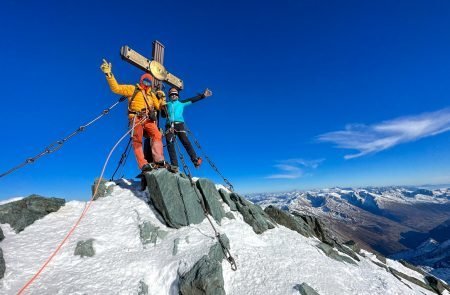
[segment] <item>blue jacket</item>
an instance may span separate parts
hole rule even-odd
[[[182,102],[178,100],[175,101],[171,101],[167,103],[167,109],[169,114],[168,119],[171,122],[184,122],[183,114],[184,108],[184,107],[189,105],[193,102],[191,101]]]

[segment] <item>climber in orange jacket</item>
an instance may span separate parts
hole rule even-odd
[[[153,77],[147,73],[142,75],[139,83],[135,85],[122,85],[118,83],[112,73],[112,65],[104,59],[100,68],[105,73],[107,81],[112,92],[124,96],[128,97],[128,116],[130,127],[134,126],[132,137],[132,143],[134,151],[139,168],[143,171],[148,171],[154,168],[167,166],[164,159],[162,139],[162,135],[156,124],[156,111],[166,104],[164,91],[160,91],[152,92],[152,85]],[[144,156],[142,145],[142,141],[144,130],[151,139],[151,148],[154,163],[148,163]]]

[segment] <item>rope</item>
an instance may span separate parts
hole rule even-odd
[[[113,181],[116,174],[120,167],[124,167],[130,151],[131,151],[131,146],[132,138],[131,136],[124,151],[122,154],[117,166],[115,170],[110,179],[110,181]]]
[[[127,98],[123,95],[119,100],[109,107],[103,110],[102,113],[95,118],[84,125],[82,125],[76,130],[64,138],[56,141],[47,146],[43,151],[33,157],[27,158],[25,161],[18,165],[1,174],[0,173],[0,178],[5,176],[31,163],[33,163],[40,158],[46,155],[54,152],[62,148],[63,144],[67,142],[70,139],[83,131],[88,127],[93,124],[98,120],[109,113],[109,112],[121,102]]]
[[[208,214],[208,212],[195,184],[192,177],[190,170],[185,161],[177,140],[175,138],[175,145],[177,149],[180,156],[180,161],[182,162],[183,168],[184,173],[187,175],[201,205],[205,216],[209,222],[220,245],[223,253],[226,259],[230,264],[232,270],[235,271],[237,270],[237,266],[235,260],[232,256],[228,248],[224,245],[219,232],[218,232]]]
[[[78,226],[83,218],[86,214],[90,207],[97,193],[101,181],[98,181],[93,194],[92,194],[91,198],[83,210],[80,216],[67,234],[54,251],[45,262],[38,271],[19,291],[17,295],[23,294],[23,293],[36,279],[56,255],[62,247]],[[109,153],[103,166],[99,179],[103,177],[106,167],[112,154],[121,141],[134,129],[135,125],[133,125],[131,129],[130,129],[118,140]],[[146,117],[141,120],[141,124],[146,118]]]
[[[192,138],[193,139],[195,144],[199,150],[201,150],[205,158],[208,162],[212,169],[219,175],[220,175],[224,182],[228,185],[228,189],[233,192],[234,192],[234,188],[230,181],[226,178],[224,176],[219,170],[212,160],[211,160],[202,148],[200,144],[192,132],[187,126],[185,123],[185,128],[188,133]]]

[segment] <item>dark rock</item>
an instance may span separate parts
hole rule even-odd
[[[176,238],[174,241],[174,247],[173,245],[172,255],[175,256],[177,255],[178,251],[178,247],[180,240],[180,238]]]
[[[95,255],[95,250],[93,246],[94,239],[89,239],[85,241],[79,241],[76,246],[74,254],[82,257],[91,257]]]
[[[356,253],[358,253],[362,250],[360,248],[355,241],[351,240],[349,240],[345,242],[344,241],[343,245],[346,246]]]
[[[294,289],[298,290],[299,291],[301,295],[318,295],[320,294],[311,287],[305,283],[303,283],[295,286]]]
[[[193,187],[188,179],[184,178],[177,174],[173,174],[165,169],[160,169],[144,173],[146,179],[150,196],[150,201],[163,218],[167,226],[174,228],[179,228],[191,224],[197,224],[203,221],[204,217],[204,213],[199,199]]]
[[[112,186],[106,187],[107,180],[103,179],[97,179],[99,178],[95,179],[94,183],[91,187],[92,194],[94,194],[95,190],[95,186],[96,187],[99,181],[100,181],[99,185],[98,186],[97,192],[94,197],[94,200],[97,200],[98,198],[102,198],[106,196],[112,192]]]
[[[410,268],[410,269],[415,271],[423,275],[423,276],[427,276],[430,274],[428,274],[420,268],[413,265],[402,259],[401,259],[399,260],[398,260],[401,264],[408,268]],[[386,261],[386,258],[385,259]]]
[[[222,266],[221,262],[224,257],[222,249],[218,241],[214,246],[211,247],[208,255],[204,255],[188,272],[180,276],[180,284],[179,286],[180,294],[193,295],[207,294],[216,295],[221,295],[225,294]],[[223,234],[221,238],[223,244],[227,247],[229,247],[229,243],[228,238]]]
[[[263,210],[275,221],[279,224],[297,232],[306,237],[310,237],[314,236],[314,233],[310,226],[303,219],[294,216],[271,205]]]
[[[137,294],[140,295],[148,295],[148,286],[145,282],[141,280],[139,283],[138,292]]]
[[[375,254],[376,258],[384,264],[388,263],[387,262],[386,257],[380,254]]]
[[[17,234],[37,220],[45,216],[50,213],[58,211],[61,207],[65,205],[65,200],[58,198],[47,198],[36,195],[30,195],[30,196],[18,201],[11,202],[0,206],[0,223],[8,223],[14,229]]]
[[[230,245],[228,237],[224,234],[222,235],[220,235],[220,242],[218,242],[210,248],[208,255],[209,258],[214,260],[220,262],[225,258],[221,244],[227,249],[230,249]]]
[[[2,241],[5,237],[1,228],[0,226],[0,241]]]
[[[309,225],[314,236],[316,236],[319,240],[328,245],[337,249],[341,252],[346,254],[351,257],[356,261],[360,261],[359,257],[356,254],[353,250],[345,246],[338,242],[326,228],[318,218],[311,216],[302,214],[298,212],[292,212],[293,215],[302,219]]]
[[[329,257],[335,260],[342,262],[351,263],[349,264],[357,265],[357,264],[354,260],[349,257],[345,256],[339,254],[339,252],[329,245],[325,243],[320,243],[316,246],[321,250]]]
[[[235,217],[233,213],[231,212],[226,212],[225,216],[229,219],[235,219]]]
[[[207,210],[213,217],[219,224],[221,220],[225,216],[225,212],[220,201],[222,198],[215,186],[215,184],[207,179],[199,179],[196,183],[197,187],[203,196],[205,206]]]
[[[411,277],[403,273],[398,271],[391,267],[388,267],[389,271],[399,280],[402,281],[401,278],[409,281],[421,287],[430,291],[434,292],[433,288],[432,288],[427,284],[413,277]]]
[[[385,265],[380,262],[374,261],[372,260],[371,262],[380,267],[385,269],[385,270],[389,272],[389,268]]]
[[[236,205],[238,212],[242,214],[244,221],[252,227],[255,233],[260,234],[267,230],[276,227],[274,226],[275,222],[270,218],[270,216],[265,213],[260,206],[253,204],[242,197],[235,193],[232,193],[230,196],[231,199]]]
[[[221,196],[223,201],[229,206],[231,211],[237,211],[237,209],[236,204],[232,201],[230,197],[230,193],[229,193],[225,190],[224,189],[220,189],[219,191],[220,195]]]
[[[317,218],[311,216],[305,215],[298,213],[298,212],[294,215],[270,205],[263,210],[274,220],[278,223],[301,234],[306,237],[310,237],[315,236],[320,240],[325,243],[331,246],[336,248],[343,253],[347,254],[355,260],[360,261],[359,257],[355,254],[353,250],[338,243],[325,228]]]
[[[321,241],[331,246],[335,246],[336,242],[331,235],[322,224],[318,218],[311,216],[302,214],[296,211],[292,212],[293,215],[303,219],[303,221],[307,223],[316,237]]]
[[[446,288],[445,289],[443,283],[439,280],[432,276],[428,275],[429,276],[425,276],[425,280],[430,286],[433,290],[439,294],[442,294]]]
[[[155,226],[150,222],[147,221],[140,224],[139,223],[140,237],[141,241],[143,245],[146,245],[151,243],[156,244],[158,238],[163,239],[168,233],[165,231],[159,229],[159,227]]]
[[[0,278],[1,280],[4,276],[5,270],[6,270],[5,261],[3,256],[3,252],[1,248],[0,249]]]

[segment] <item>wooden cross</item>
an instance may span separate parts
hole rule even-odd
[[[164,47],[161,42],[154,40],[153,45],[152,60],[145,57],[132,49],[128,46],[121,47],[121,55],[122,59],[139,68],[146,72],[150,73],[156,79],[155,84],[156,87],[162,87],[162,81],[180,90],[184,89],[183,81],[179,78],[172,74],[167,71],[163,65],[164,57]]]

